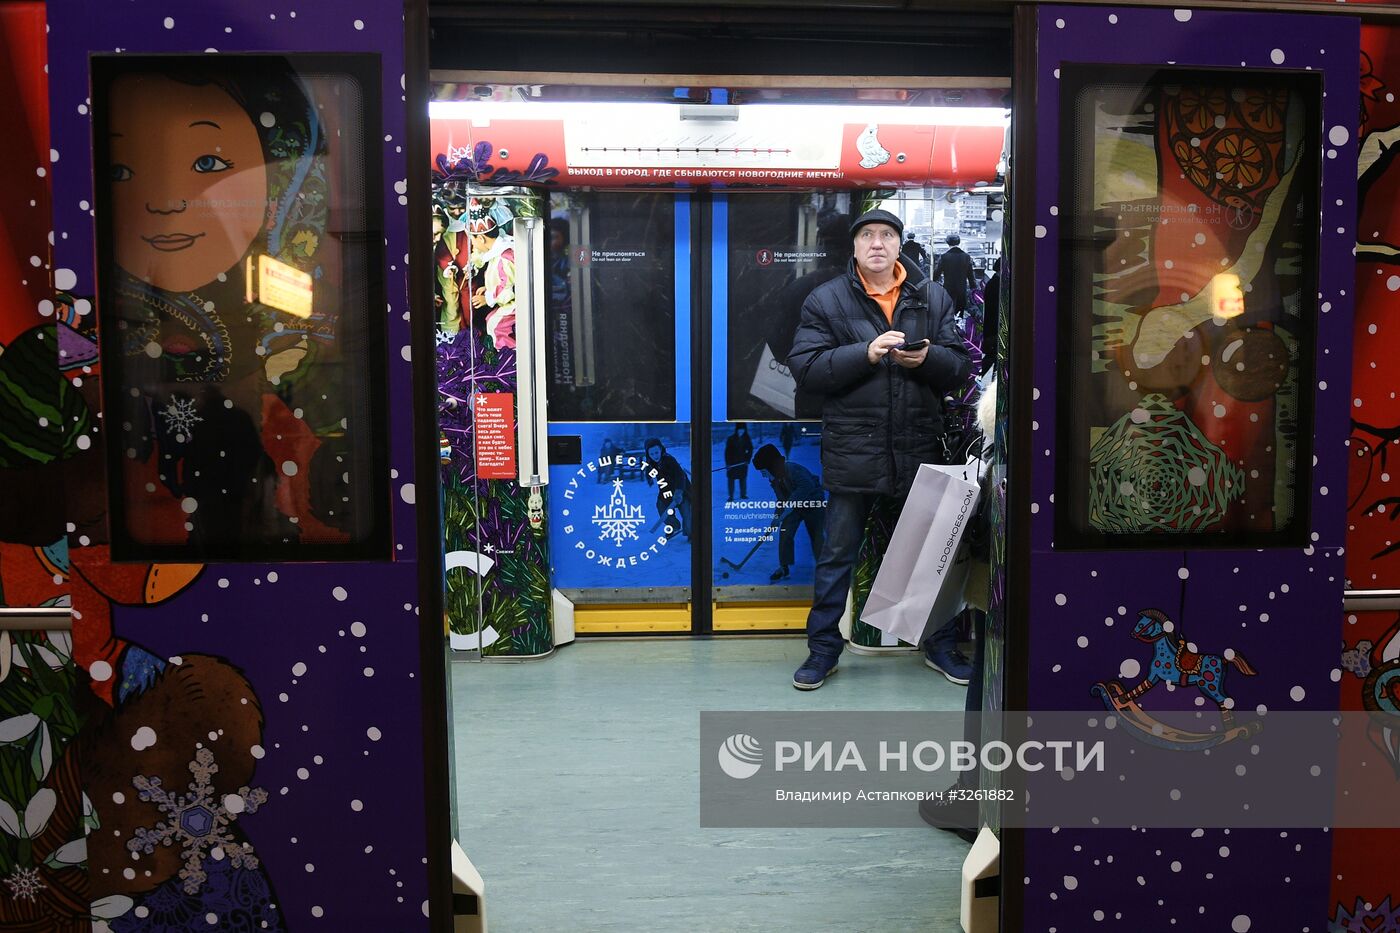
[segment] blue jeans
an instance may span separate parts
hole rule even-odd
[[[856,559],[863,539],[867,519],[878,497],[872,494],[830,492],[827,501],[823,542],[815,570],[813,604],[806,622],[809,652],[835,658],[843,651],[844,641],[839,629],[840,618],[844,613]]]

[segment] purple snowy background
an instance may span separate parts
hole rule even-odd
[[[1088,691],[1095,682],[1118,676],[1123,660],[1146,661],[1148,647],[1130,638],[1137,611],[1153,605],[1175,614],[1185,591],[1185,633],[1206,653],[1236,647],[1260,673],[1254,678],[1232,675],[1228,688],[1244,709],[1337,709],[1340,636],[1352,300],[1357,102],[1358,23],[1348,17],[1045,5],[1038,10],[1035,194],[1034,431],[1022,464],[1033,464],[1031,526],[1029,696],[1032,710],[1103,709]],[[1314,439],[1313,544],[1304,550],[1064,553],[1053,551],[1056,413],[1055,395],[1061,109],[1057,71],[1063,62],[1109,62],[1319,70],[1330,93],[1322,102],[1324,145],[1322,211],[1319,275],[1320,298],[1331,305],[1318,317],[1316,372],[1330,390],[1318,393]],[[1188,929],[1264,933],[1322,933],[1328,928],[1331,837],[1322,831],[1027,831],[1026,836],[1024,929],[1040,933]],[[1164,802],[1143,801],[1145,822]],[[1149,702],[1168,702],[1159,687]]]
[[[55,268],[72,270],[77,296],[94,294],[88,53],[294,51],[376,53],[382,62],[382,148],[388,318],[387,389],[395,562],[351,564],[209,565],[200,580],[176,598],[157,607],[115,610],[115,633],[164,656],[199,653],[221,656],[243,669],[259,695],[267,721],[263,757],[252,782],[270,792],[267,805],[239,822],[269,872],[287,930],[426,930],[427,889],[414,504],[410,343],[407,303],[407,237],[403,11],[399,4],[305,0],[219,0],[197,6],[141,0],[107,4],[54,0],[48,4],[52,131]]]

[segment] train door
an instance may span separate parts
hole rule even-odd
[[[1347,391],[1355,268],[1358,23],[1345,17],[1212,10],[1042,7],[1019,9],[1018,93],[1027,103],[1016,124],[1015,324],[1011,337],[1008,538],[996,588],[1008,595],[1003,676],[1009,709],[1127,711],[1133,733],[1197,762],[1180,770],[1262,780],[1278,799],[1332,794],[1331,774],[1315,768],[1319,789],[1296,795],[1281,791],[1287,770],[1256,765],[1257,744],[1232,741],[1232,710],[1270,716],[1267,730],[1296,737],[1289,716],[1337,709],[1341,672],[1348,417],[1363,401]],[[1012,825],[1021,814],[1004,806],[1002,874],[1027,880],[1004,906],[1003,927],[1021,930],[1027,917],[1066,930],[1106,916],[1097,899],[1106,884],[1123,893],[1109,908],[1119,929],[1153,924],[1176,913],[1231,918],[1231,929],[1324,929],[1329,914],[1330,830],[1294,813],[1286,833],[1248,829],[1244,819],[1193,817],[1192,830],[1157,821],[1150,792],[1127,776],[1140,808],[1127,819]],[[1128,650],[1131,620],[1140,641],[1158,619],[1178,646],[1250,665],[1230,678],[1193,675],[1152,691],[1170,660]],[[1131,884],[1131,873],[1154,858],[1170,859],[1187,884],[1166,895]],[[1087,894],[1066,882],[1091,870],[1106,880]],[[1188,709],[1200,724],[1172,732],[1161,724]],[[1112,847],[1119,864],[1100,871],[1093,848]],[[1259,884],[1261,865],[1284,876],[1284,884]],[[1170,797],[1201,801],[1184,787]]]
[[[551,571],[559,609],[572,615],[574,631],[593,634],[693,632],[698,614],[692,608],[705,597],[694,568],[709,528],[704,518],[709,464],[697,451],[692,405],[696,381],[707,368],[696,356],[693,326],[705,312],[696,279],[697,220],[695,199],[689,193],[575,190],[549,197],[548,321],[542,345],[547,347]]]

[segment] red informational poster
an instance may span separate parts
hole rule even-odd
[[[515,479],[517,474],[515,438],[514,393],[479,393],[474,396],[476,465],[478,479]]]

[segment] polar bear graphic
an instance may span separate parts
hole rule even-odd
[[[856,142],[856,147],[862,158],[860,164],[861,168],[872,169],[881,166],[889,161],[890,154],[881,144],[878,139],[878,124],[869,124],[862,132]]]

